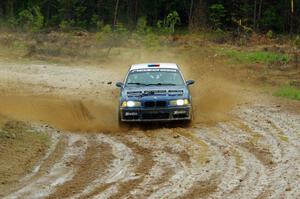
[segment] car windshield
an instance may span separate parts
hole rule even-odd
[[[182,77],[178,70],[148,70],[150,71],[144,70],[136,70],[138,71],[133,71],[129,73],[128,78],[127,76],[126,86],[134,86],[138,85],[147,86],[155,85],[159,86],[168,85],[175,86],[180,85],[184,85],[184,82]]]

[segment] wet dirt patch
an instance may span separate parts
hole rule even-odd
[[[218,190],[218,185],[217,178],[212,178],[211,180],[200,182],[194,182],[194,184],[192,188],[191,188],[189,192],[182,197],[177,197],[181,199],[187,198],[192,199],[204,198],[208,198],[209,195]]]
[[[175,151],[170,147],[166,147],[165,146],[164,151],[167,153],[179,156],[181,162],[185,162],[189,167],[191,164],[191,158],[189,154],[185,151],[181,151],[179,152]]]
[[[50,145],[50,141],[47,134],[35,131],[28,125],[26,123],[14,121],[8,121],[0,130],[0,192],[1,194],[6,193],[15,185],[19,182],[19,180],[27,174],[31,173],[33,169],[35,164],[45,155],[49,145]]]
[[[130,197],[130,191],[131,191],[136,188],[143,181],[145,176],[149,174],[150,170],[154,165],[154,161],[152,157],[152,153],[150,149],[142,147],[135,143],[128,141],[122,142],[127,146],[132,149],[132,150],[136,155],[136,157],[140,155],[141,159],[139,163],[136,167],[135,169],[135,173],[138,178],[133,180],[128,181],[123,183],[118,183],[118,193],[112,196],[114,198]],[[136,163],[137,165],[138,161],[136,158],[135,163]]]
[[[79,193],[90,183],[98,177],[101,173],[103,174],[106,170],[111,161],[112,161],[113,157],[110,146],[108,144],[98,143],[92,140],[89,140],[88,147],[85,154],[85,158],[78,162],[75,161],[68,164],[75,165],[76,169],[76,173],[72,179],[61,186],[58,187],[54,193],[47,197],[48,199],[55,198],[65,198]],[[77,144],[81,143],[74,143]]]
[[[269,149],[261,147],[256,146],[253,142],[246,142],[241,144],[240,145],[240,146],[246,149],[251,153],[254,154],[257,159],[262,162],[265,166],[269,167],[273,167],[276,166],[274,162],[273,161],[272,162],[273,158],[272,154]]]

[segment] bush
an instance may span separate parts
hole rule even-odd
[[[295,47],[296,49],[300,49],[300,38],[297,34],[297,36],[291,40],[291,45]]]
[[[269,39],[272,39],[274,36],[274,34],[272,30],[270,30],[266,33],[266,37]]]
[[[138,32],[136,33],[143,34],[147,32],[149,32],[149,27],[147,27],[147,22],[146,17],[140,17],[137,22],[136,30]]]
[[[104,22],[101,20],[100,19],[98,15],[94,14],[91,19],[91,25],[92,25],[97,28],[95,29],[98,30],[98,31],[102,29],[104,26]]]
[[[166,26],[168,27],[169,31],[169,32],[173,34],[175,31],[175,25],[179,24],[181,20],[180,19],[178,12],[174,11],[170,13],[169,13],[166,19]]]
[[[223,21],[225,17],[225,14],[226,12],[224,7],[223,4],[212,4],[209,9],[210,13],[209,16],[209,20],[212,25],[213,28],[216,29],[221,29],[222,27]]]
[[[70,21],[63,20],[59,25],[60,29],[65,32],[70,31],[74,25],[75,24],[74,20],[70,20]]]
[[[28,31],[37,32],[41,30],[43,26],[44,20],[44,18],[41,12],[39,7],[35,7],[31,9],[26,9],[22,11],[18,14],[18,23],[24,30]]]

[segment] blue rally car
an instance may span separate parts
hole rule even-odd
[[[183,120],[190,121],[192,118],[192,99],[188,86],[194,84],[193,80],[185,81],[181,72],[177,64],[171,63],[161,63],[157,64],[137,64],[131,66],[125,79],[124,83],[119,82],[115,85],[121,88],[119,104],[119,118],[120,122],[156,121],[164,121]]]

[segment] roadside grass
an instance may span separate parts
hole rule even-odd
[[[273,95],[275,96],[288,98],[291,99],[296,100],[300,100],[300,89],[293,86],[287,85],[281,87],[276,91],[275,91]]]
[[[221,54],[230,58],[235,62],[240,63],[256,63],[271,64],[278,63],[283,65],[288,63],[291,61],[291,57],[288,55],[279,53],[260,51],[241,51],[230,49],[222,49],[218,51],[221,53]]]

